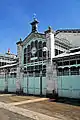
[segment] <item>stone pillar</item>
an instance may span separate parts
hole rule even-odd
[[[46,42],[47,49],[49,52],[49,56],[51,64],[52,62],[52,58],[54,58],[55,54],[55,46],[54,33],[52,29],[51,28],[50,26],[49,28],[46,32],[45,30]]]
[[[22,41],[21,38],[19,42],[17,42],[17,52],[18,62],[17,69],[17,73],[16,86],[16,91],[19,92],[21,91],[21,87],[22,73]]]
[[[53,57],[54,59],[55,53],[55,46],[54,33],[51,28],[50,26],[49,29],[46,31],[45,32],[46,40],[47,52],[50,54],[45,57],[47,57],[47,61],[46,68],[47,69],[46,72],[47,86],[47,92],[46,90],[47,94],[53,94],[54,91],[57,92],[57,81],[56,80],[57,76],[56,72],[57,74],[56,69],[56,65],[53,64],[52,59]]]

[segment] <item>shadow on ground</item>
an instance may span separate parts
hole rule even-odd
[[[80,106],[80,99],[75,99],[63,98],[60,98],[56,99],[49,102],[53,102],[54,101],[58,103],[62,103],[71,105],[76,106]]]

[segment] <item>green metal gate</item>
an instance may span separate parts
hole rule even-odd
[[[72,75],[70,76],[58,76],[58,95],[62,97],[76,98],[80,98],[80,75]]]
[[[5,89],[5,74],[0,74],[0,90],[2,93]]]
[[[10,75],[9,77],[8,75],[8,92],[16,92],[16,77],[14,75]]]
[[[27,76],[26,74],[23,79],[23,92],[27,94],[39,95],[43,94],[41,95],[45,95],[46,93],[46,77],[42,77],[42,80],[41,77]]]

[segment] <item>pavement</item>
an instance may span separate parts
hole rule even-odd
[[[48,100],[50,98],[40,98],[38,99],[28,100],[17,102],[9,103],[9,105],[19,105],[24,104],[37,102],[42,101]]]
[[[0,120],[34,120],[28,117],[23,116],[19,114],[11,112],[7,110],[0,108]]]
[[[35,112],[25,109],[13,106],[14,105],[9,105],[5,103],[1,102],[0,103],[0,108],[1,108],[11,111],[11,112],[19,114],[33,119],[38,120],[59,120],[61,119],[51,117],[47,115],[42,114],[37,112]],[[65,120],[66,120],[66,119],[65,118]]]
[[[1,95],[0,96],[0,120],[80,120],[80,107],[78,106],[69,105],[68,103],[68,105],[63,103],[51,102],[50,101],[48,98],[43,98],[31,96],[19,96],[7,94],[8,95],[3,94]]]
[[[34,98],[36,99],[27,100],[29,99],[26,100],[13,102],[11,103],[0,102],[0,113],[2,113],[2,111],[5,111],[10,112],[15,115],[15,114],[20,115],[26,117],[26,119],[31,120],[29,119],[34,120],[60,120],[60,119],[53,117],[49,117],[51,116],[46,115],[36,112],[26,109],[18,107],[19,106],[16,107],[15,105],[21,105],[27,103],[25,104],[30,103],[31,103],[43,101],[48,100],[48,98]],[[1,94],[0,97],[9,97],[13,95],[10,94]],[[2,114],[4,114],[5,113],[1,114],[2,117],[0,120],[5,120],[6,116]],[[9,119],[11,120],[13,118]],[[14,100],[14,97],[13,98]],[[17,120],[17,117],[16,118]]]
[[[10,111],[14,113],[16,113],[29,118],[36,120],[60,120],[60,119],[48,116],[49,115],[46,115],[36,112],[22,108],[14,106],[15,105],[23,104],[26,103],[35,102],[47,100],[47,98],[38,98],[40,99],[31,100],[18,102],[12,103],[8,103],[0,102],[0,108],[3,109]],[[63,119],[66,120],[68,119]]]

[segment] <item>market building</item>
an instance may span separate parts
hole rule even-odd
[[[8,49],[8,52],[4,54],[0,54],[0,92],[5,92],[3,91],[8,92],[9,91],[10,92],[14,92],[15,91],[16,93],[16,83],[17,69],[17,61],[18,63],[17,55],[13,54],[10,53],[10,49]],[[14,82],[15,80],[15,84],[14,86]]]
[[[67,51],[67,52],[54,57],[53,60],[53,65],[54,63],[56,67],[56,71],[57,75],[56,73],[57,81],[57,92],[59,97],[63,97],[74,98],[80,98],[80,47],[76,47],[78,48],[74,48]]]
[[[6,88],[8,92],[21,92],[21,91],[26,94],[41,95],[51,95],[58,94],[58,96],[67,97],[71,97],[75,98],[75,97],[79,98],[79,87],[77,91],[76,90],[77,88],[77,84],[79,84],[79,80],[77,80],[77,82],[74,86],[75,92],[73,96],[71,92],[71,91],[73,87],[72,83],[70,83],[70,79],[79,79],[79,75],[74,77],[70,77],[74,73],[71,71],[75,70],[74,71],[78,70],[77,71],[75,74],[79,73],[79,68],[80,67],[73,69],[74,64],[77,66],[79,66],[79,59],[78,61],[79,55],[79,48],[80,30],[78,29],[70,29],[53,31],[51,27],[48,27],[48,30],[47,30],[42,33],[38,32],[38,21],[35,17],[31,23],[30,23],[32,27],[31,33],[23,40],[20,38],[20,39],[17,43],[17,56],[12,63],[0,67],[0,70],[8,70],[8,72],[6,72],[4,80],[2,77],[1,79],[3,82],[3,86],[2,92]],[[68,88],[71,90],[66,91],[66,85],[70,87]],[[11,77],[11,73],[13,75],[14,72],[14,76]],[[68,65],[66,69],[65,66],[65,65]],[[63,84],[64,86],[64,92],[63,89]],[[63,63],[64,65],[64,70],[63,67]],[[76,93],[77,92],[77,96],[75,95]],[[66,84],[68,78],[68,84],[67,82]],[[5,82],[6,80],[6,84],[5,86]],[[74,53],[71,52],[75,51],[74,52]],[[78,56],[78,57],[76,56],[77,54]],[[69,91],[69,96],[68,94]],[[78,50],[77,48],[78,46]],[[12,72],[13,70],[13,74]]]
[[[31,23],[32,29],[31,33],[22,41],[21,38],[19,42],[17,42],[17,55],[19,59],[19,64],[17,74],[17,83],[21,83],[22,79],[24,79],[25,88],[24,86],[23,91],[29,94],[41,95],[40,94],[46,95],[46,91],[49,91],[51,92],[55,89],[53,88],[54,84],[52,79],[53,73],[51,65],[52,63],[52,58],[57,55],[62,53],[65,52],[71,48],[72,48],[72,46],[68,40],[57,38],[59,37],[56,37],[57,34],[49,26],[48,30],[44,31],[44,33],[39,33],[37,27],[37,26],[39,22],[34,18],[34,19]],[[20,87],[18,84],[18,89],[20,89]],[[22,73],[19,72],[22,70]],[[48,79],[51,79],[51,82],[50,80]],[[50,87],[48,87],[49,86],[50,84]],[[50,83],[48,82],[50,81]],[[47,90],[47,86],[48,88]]]

